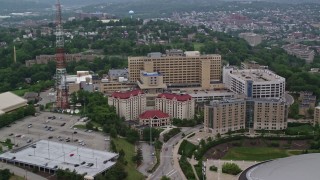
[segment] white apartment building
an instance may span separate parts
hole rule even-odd
[[[285,78],[282,77],[267,69],[238,69],[235,67],[229,67],[223,67],[223,82],[227,88],[234,92],[239,94],[243,94],[249,98],[284,98],[285,90]]]
[[[123,92],[119,91],[112,93],[112,94],[108,99],[108,103],[110,106],[114,106],[118,115],[125,118],[125,120],[137,120],[139,117],[139,115],[146,111],[146,95],[140,90],[130,90],[132,91],[127,91]]]
[[[180,94],[162,93],[164,94],[159,94],[155,100],[155,109],[160,110],[165,113],[169,114],[170,118],[187,119],[192,119],[194,118],[195,108],[195,101],[190,95],[186,94]]]

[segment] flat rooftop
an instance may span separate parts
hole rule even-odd
[[[0,155],[0,159],[12,160],[13,157],[15,157],[14,161],[27,164],[49,169],[70,169],[71,171],[75,170],[79,174],[86,174],[93,177],[102,172],[103,172],[113,166],[116,162],[111,160],[117,158],[118,154],[86,148],[82,146],[77,146],[45,140],[41,140],[33,144],[37,147],[35,149],[31,146],[16,152],[7,152]],[[88,163],[93,163],[92,167],[87,166]],[[83,165],[80,165],[81,161],[82,162],[87,162]],[[78,167],[73,166],[76,164],[80,164]]]
[[[2,114],[13,109],[16,109],[27,105],[27,100],[16,95],[10,92],[0,93],[0,114]]]
[[[273,81],[284,80],[284,78],[276,74],[269,70],[263,69],[245,69],[243,70],[233,70],[231,74],[233,76],[246,81],[248,80],[252,80],[255,82],[264,82]]]
[[[320,175],[319,167],[320,161],[320,153],[315,153],[311,154],[307,154],[294,156],[278,159],[271,161],[263,163],[254,167],[249,168],[246,173],[246,180],[274,180],[278,179],[285,180],[311,180],[319,179]]]

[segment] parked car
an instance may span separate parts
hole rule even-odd
[[[54,136],[49,136],[48,139],[52,139],[53,137]]]
[[[89,163],[88,162],[87,167],[91,167],[95,164],[92,163]]]

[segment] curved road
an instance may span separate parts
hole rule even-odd
[[[166,176],[172,179],[173,180],[183,180],[182,176],[180,175],[179,170],[180,168],[175,166],[173,161],[173,153],[174,145],[176,145],[183,137],[182,138],[182,133],[187,134],[197,131],[203,127],[203,125],[197,125],[197,126],[190,128],[192,127],[186,128],[182,128],[180,133],[176,135],[170,139],[165,143],[163,145],[160,156],[160,164],[159,166],[154,173],[149,176],[148,179],[161,179],[162,176]]]
[[[293,96],[290,95],[289,92],[285,92],[285,99],[288,105],[292,105],[294,103],[294,99]]]

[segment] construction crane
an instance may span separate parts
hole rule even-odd
[[[65,58],[64,43],[64,35],[62,23],[61,8],[60,0],[57,0],[56,9],[56,71],[55,80],[56,98],[56,109],[65,109],[69,108],[68,95],[68,87],[66,83],[66,73],[67,75]]]

